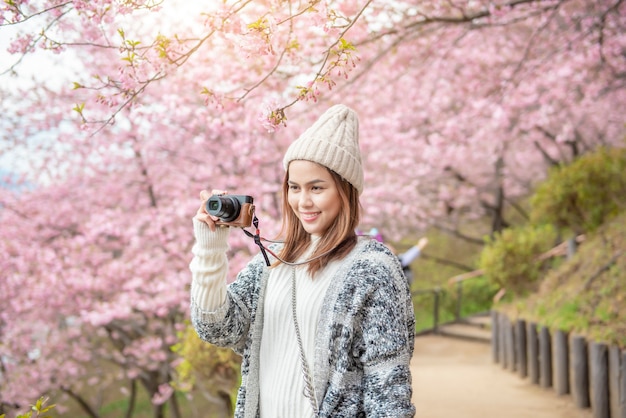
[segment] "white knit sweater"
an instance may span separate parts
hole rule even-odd
[[[265,314],[260,351],[259,385],[260,389],[260,417],[282,418],[301,417],[314,417],[310,402],[304,395],[304,381],[297,339],[293,322],[291,276],[293,267],[281,265],[270,271],[264,305]],[[194,248],[194,253],[204,255],[195,258],[190,266],[193,279],[191,295],[203,310],[215,311],[225,303],[228,263],[223,251],[227,248],[228,228],[220,228],[214,235],[203,223],[195,222],[195,234],[211,234],[215,248]],[[315,337],[319,315],[323,300],[333,275],[340,263],[332,262],[316,275],[315,280],[308,274],[306,265],[296,267],[296,312],[306,357],[312,375],[314,375],[314,364]],[[312,246],[300,261],[305,260],[315,247],[317,238],[312,236]]]

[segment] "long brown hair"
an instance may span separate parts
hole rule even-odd
[[[312,261],[308,265],[308,270],[311,276],[324,267],[331,261],[341,259],[353,249],[357,242],[356,229],[360,221],[361,209],[358,192],[355,187],[333,171],[325,167],[329,171],[338,190],[341,203],[341,210],[320,240],[314,252],[309,258],[313,258],[321,254],[325,255]],[[289,181],[289,169],[284,176],[282,187],[282,203],[283,217],[281,233],[285,240],[283,249],[280,254],[281,259],[288,262],[295,262],[306,250],[311,242],[310,236],[305,230],[301,222],[293,211],[288,202]]]

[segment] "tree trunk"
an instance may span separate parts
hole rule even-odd
[[[180,405],[179,407],[178,401],[176,395],[176,393],[173,393],[169,401],[170,410],[170,414],[171,418],[181,418]]]
[[[133,414],[134,407],[136,402],[137,388],[137,384],[136,379],[132,379],[131,382],[130,393],[127,410],[125,416],[125,418],[131,418]]]

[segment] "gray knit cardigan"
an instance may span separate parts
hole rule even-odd
[[[415,320],[408,284],[398,260],[383,244],[371,239],[361,239],[344,261],[332,281],[325,296],[316,334],[313,378],[320,417],[414,417],[415,409],[411,402],[412,390],[409,364],[413,353]],[[229,347],[242,355],[242,383],[239,389],[235,414],[235,418],[253,418],[259,415],[259,358],[263,321],[264,297],[269,271],[260,253],[238,275],[236,281],[229,285],[225,304],[214,312],[203,311],[191,301],[191,318],[198,335],[204,340],[218,346]]]

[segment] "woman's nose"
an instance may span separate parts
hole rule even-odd
[[[301,207],[306,207],[311,206],[312,202],[310,194],[307,192],[305,191],[300,194],[300,201],[299,203]]]

